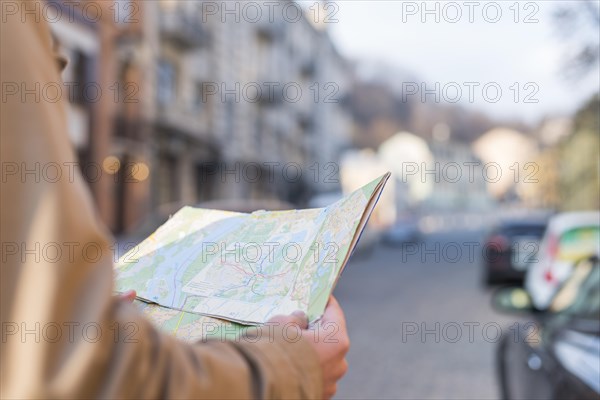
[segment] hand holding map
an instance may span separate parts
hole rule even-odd
[[[329,206],[324,208],[270,212],[259,211],[249,214],[184,207],[149,237],[122,257],[116,267],[116,291],[132,289],[137,292],[138,299],[149,304],[142,306],[153,320],[165,329],[177,331],[182,328],[180,324],[189,325],[211,317],[246,325],[264,324],[273,316],[300,310],[306,313],[311,322],[321,317],[330,295],[360,236],[390,174],[388,173]]]

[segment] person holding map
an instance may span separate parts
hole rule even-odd
[[[328,343],[307,331],[306,316],[296,314],[272,318],[274,324],[297,324],[303,334],[298,341],[287,340],[277,327],[268,335],[240,341],[209,340],[203,343],[187,344],[158,331],[128,302],[113,295],[113,256],[110,251],[108,234],[95,218],[91,198],[75,165],[75,154],[69,142],[63,101],[36,101],[35,96],[8,95],[5,86],[15,83],[22,88],[45,87],[61,81],[52,49],[49,26],[41,19],[29,14],[7,13],[3,12],[1,35],[1,75],[3,91],[1,110],[1,153],[2,167],[1,218],[2,263],[1,268],[1,306],[2,332],[0,377],[2,398],[327,398],[335,393],[336,383],[347,370],[345,358],[349,345],[343,313],[338,303],[331,297],[321,321],[338,324],[339,330]],[[39,179],[33,171],[48,165],[59,168],[61,179]],[[35,9],[33,0],[2,3],[29,10]],[[93,255],[79,251],[87,245],[97,250]]]

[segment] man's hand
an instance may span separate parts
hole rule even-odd
[[[135,300],[136,296],[137,295],[135,290],[128,290],[128,291],[121,293],[118,296],[119,299],[127,302],[131,303]]]
[[[318,330],[318,334],[308,329],[308,323],[306,315],[300,311],[295,312],[289,316],[275,316],[268,322],[276,322],[282,325],[290,323],[297,323],[303,331],[302,333],[315,350],[319,358],[323,379],[323,397],[327,399],[333,397],[337,390],[337,381],[346,373],[348,366],[345,357],[349,349],[350,342],[348,337],[344,315],[339,303],[332,295],[322,317],[315,327],[310,328]],[[334,330],[330,327],[335,327],[335,333],[332,335],[328,334]]]

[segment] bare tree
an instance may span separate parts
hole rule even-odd
[[[554,13],[554,18],[557,26],[561,34],[565,40],[572,44],[572,50],[569,51],[566,57],[566,61],[563,66],[563,71],[568,79],[579,79],[591,72],[598,66],[600,53],[600,9],[598,0],[576,0],[576,1],[561,2]]]

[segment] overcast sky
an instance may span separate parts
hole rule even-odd
[[[562,115],[570,113],[600,87],[598,68],[588,74],[585,79],[573,82],[565,80],[560,74],[562,59],[569,45],[562,40],[551,14],[559,2],[555,1],[518,3],[519,14],[515,13],[515,2],[476,2],[470,7],[468,2],[455,2],[449,7],[446,2],[427,2],[432,11],[437,3],[440,21],[436,23],[434,14],[423,15],[422,2],[382,1],[339,1],[336,6],[326,10],[336,22],[329,23],[330,32],[340,52],[351,59],[384,63],[412,73],[430,89],[435,88],[435,82],[439,82],[441,100],[458,98],[457,86],[462,92],[460,103],[482,110],[495,117],[517,118],[530,123],[549,113]],[[493,103],[498,86],[502,91],[499,101]],[[519,99],[515,103],[516,82],[519,83]],[[486,83],[493,83],[487,86],[487,101],[482,90]],[[538,103],[525,103],[528,94],[530,100],[538,100]],[[469,101],[470,86],[473,91],[473,103]],[[464,85],[464,82],[476,82],[480,86]],[[433,95],[429,95],[426,101],[434,101]],[[499,8],[502,16],[496,16]],[[459,20],[455,24],[449,20]]]

